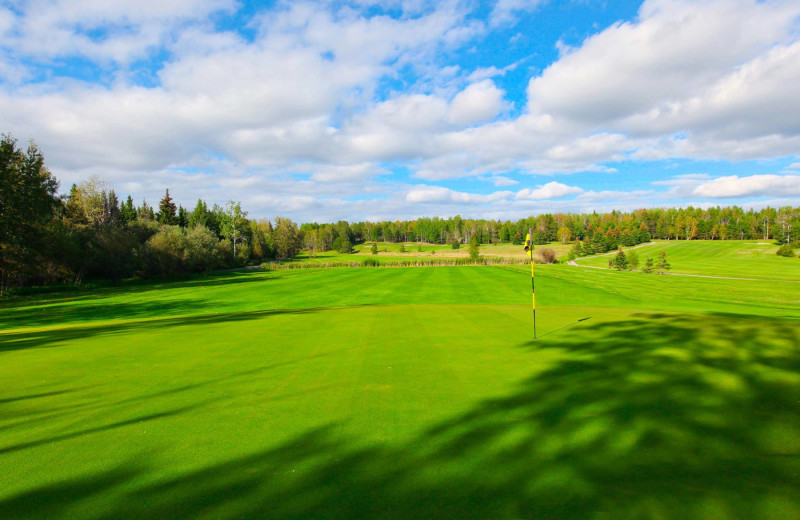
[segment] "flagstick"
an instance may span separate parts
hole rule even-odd
[[[534,271],[533,250],[533,240],[532,227],[529,231],[530,242],[529,245],[530,262],[531,270],[532,294],[532,300],[533,322],[534,339],[537,340],[536,327],[536,316],[535,293]]]

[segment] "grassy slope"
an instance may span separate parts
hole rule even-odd
[[[668,260],[672,267],[671,272],[689,274],[779,280],[800,280],[800,259],[781,257],[775,254],[779,247],[770,242],[753,241],[660,241],[654,244],[636,248],[642,267],[647,256],[657,260],[660,251],[666,251]],[[607,267],[609,256],[596,256],[576,260],[580,265]]]
[[[800,305],[794,288],[764,282],[679,278],[549,266],[537,268],[539,342],[530,342],[528,270],[514,267],[455,267],[404,269],[345,269],[260,273],[230,273],[181,283],[141,285],[14,300],[0,309],[0,449],[0,509],[5,517],[370,518],[715,517],[794,518],[800,511],[797,455],[800,451]]]

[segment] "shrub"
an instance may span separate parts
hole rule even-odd
[[[480,244],[477,236],[473,235],[469,245],[469,250],[470,258],[473,262],[477,261],[480,256]]]
[[[362,260],[362,266],[365,267],[378,267],[381,265],[379,261],[377,259],[373,258],[366,258]]]
[[[377,243],[375,242],[373,242],[371,249],[371,253],[372,255],[376,255],[378,254],[378,250]]]
[[[405,253],[406,251],[405,244],[403,243],[401,243],[399,248],[399,252],[401,253]]]
[[[794,253],[792,248],[790,244],[785,244],[778,249],[776,253],[777,255],[785,257],[793,257]]]
[[[557,263],[557,256],[555,251],[551,248],[544,247],[539,249],[539,255],[542,259],[542,263],[549,264],[553,264]]]
[[[456,250],[460,248],[460,241],[456,240],[454,240],[451,244],[452,249]]]

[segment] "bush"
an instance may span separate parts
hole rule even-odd
[[[183,257],[183,261],[186,267],[189,271],[202,273],[210,270],[216,267],[218,263],[218,256],[217,239],[213,232],[201,225],[200,225],[186,231],[185,247]]]
[[[405,244],[403,243],[401,243],[399,247],[399,252],[401,253],[405,253],[406,251]]]
[[[542,259],[542,263],[547,264],[553,264],[557,263],[557,255],[555,251],[551,248],[544,247],[539,249],[539,255]]]
[[[371,253],[372,255],[376,255],[378,254],[378,250],[377,243],[375,242],[373,242],[371,249]]]
[[[794,253],[792,248],[790,244],[785,244],[778,249],[776,253],[777,255],[785,257],[793,257]]]
[[[454,240],[451,245],[452,249],[456,250],[460,248],[460,241],[456,240]]]
[[[473,261],[477,261],[480,256],[480,244],[477,236],[473,235],[469,245],[469,249],[470,259]]]

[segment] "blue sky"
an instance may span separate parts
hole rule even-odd
[[[252,217],[287,216],[299,221],[372,220],[455,215],[509,219],[546,212],[626,210],[642,207],[741,205],[749,207],[800,205],[800,6],[795,0],[650,0],[643,2],[515,0],[426,2],[417,0],[250,2],[231,0],[24,0],[0,0],[0,109],[2,129],[22,141],[35,138],[63,189],[96,175],[123,196],[155,203],[167,188],[180,203],[241,201]]]

